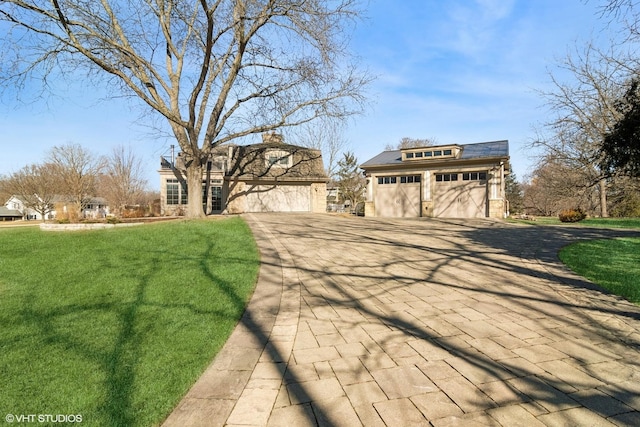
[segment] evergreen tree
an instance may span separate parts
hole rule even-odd
[[[364,193],[366,186],[366,179],[359,170],[358,160],[352,152],[346,152],[338,163],[337,180],[339,193],[342,200],[348,201],[352,210],[355,209],[356,204],[364,199]]]

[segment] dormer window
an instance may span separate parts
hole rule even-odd
[[[419,159],[428,160],[439,158],[448,158],[446,157],[455,158],[460,152],[460,146],[454,146],[450,148],[441,148],[443,147],[431,148],[427,147],[406,149],[402,150],[403,160],[415,160]]]
[[[287,168],[292,166],[292,158],[291,153],[281,150],[276,151],[268,151],[266,154],[266,163],[267,167],[278,167]]]

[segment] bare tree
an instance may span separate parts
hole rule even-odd
[[[126,205],[136,205],[144,196],[148,182],[143,177],[143,169],[139,160],[131,149],[123,146],[118,146],[113,148],[111,154],[107,157],[104,172],[100,177],[98,185],[99,188],[98,193],[107,200],[110,207],[114,213],[121,215]]]
[[[86,206],[91,197],[96,196],[96,186],[98,178],[105,166],[105,160],[95,156],[78,144],[67,144],[69,145],[57,146],[52,148],[49,154],[49,160],[56,175],[59,182],[58,193],[67,198],[70,202],[74,204],[77,210],[78,218],[80,218],[83,210]]]
[[[552,155],[546,155],[540,159],[534,171],[528,179],[528,183],[523,185],[524,195],[524,209],[526,213],[547,216],[554,216],[564,209],[579,208],[592,215],[599,210],[599,195],[596,188],[590,185],[590,181],[581,170],[568,163],[565,158],[559,158]]]
[[[350,24],[358,17],[357,0],[320,1],[258,0],[224,0],[123,2],[118,0],[86,1],[58,0],[3,0],[0,4],[0,17],[10,28],[1,38],[7,66],[0,74],[10,77],[5,82],[23,84],[28,77],[49,76],[53,71],[63,70],[75,74],[83,70],[96,82],[105,83],[138,100],[164,119],[179,144],[185,159],[187,186],[193,190],[201,188],[203,169],[212,150],[221,144],[253,135],[303,124],[320,117],[345,117],[362,111],[363,88],[369,81],[351,62],[346,46]],[[203,216],[200,190],[189,191],[187,217]]]
[[[57,194],[58,186],[57,174],[53,165],[45,163],[41,165],[35,164],[26,166],[11,175],[5,182],[5,191],[17,197],[23,202],[24,206],[37,212],[41,215],[42,221],[45,221],[47,217],[54,209],[55,198]]]
[[[4,175],[0,175],[0,202],[5,203],[13,194],[13,193],[9,187],[9,177]]]
[[[402,137],[396,145],[388,144],[385,146],[385,150],[396,150],[410,148],[416,148],[428,146],[436,145],[437,141],[435,138],[418,138]]]
[[[616,50],[604,51],[596,48],[590,43],[583,50],[577,49],[566,57],[559,65],[556,74],[550,73],[553,89],[539,92],[555,117],[545,124],[546,135],[535,140],[532,145],[542,149],[545,157],[551,157],[582,173],[585,179],[584,183],[587,187],[596,186],[600,197],[600,216],[607,217],[607,174],[600,168],[601,156],[601,148],[605,137],[622,115],[614,105],[621,96],[625,81],[629,79],[631,71]],[[561,74],[571,76],[567,81],[559,79]]]
[[[347,140],[344,137],[344,122],[338,120],[325,118],[300,126],[294,130],[294,137],[296,142],[302,146],[316,149],[322,152],[325,171],[329,178],[334,178],[337,171],[339,157],[348,144]]]

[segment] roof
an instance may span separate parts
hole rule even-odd
[[[507,140],[458,145],[461,149],[461,153],[459,157],[451,160],[468,160],[488,158],[509,158],[509,148]],[[380,166],[402,165],[408,163],[402,161],[402,150],[385,151],[361,164],[361,168],[366,169],[369,167]],[[427,148],[448,147],[452,146],[448,145],[430,146]]]
[[[20,213],[20,211],[14,209],[10,209],[4,206],[0,206],[0,217],[22,217],[22,213]]]

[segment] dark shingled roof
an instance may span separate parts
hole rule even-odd
[[[14,209],[10,209],[4,206],[0,206],[0,217],[12,217],[21,218],[23,214],[19,211]]]
[[[461,155],[455,160],[466,160],[486,158],[500,158],[509,156],[509,148],[507,139],[501,141],[497,141],[459,145],[462,150]],[[401,154],[401,150],[392,150],[390,151],[385,151],[365,162],[361,164],[361,168],[365,169],[372,166],[398,165],[403,164]],[[427,148],[434,148],[437,146],[431,146]],[[446,146],[451,146],[451,144],[447,144]]]

